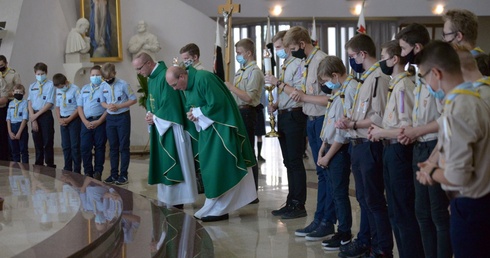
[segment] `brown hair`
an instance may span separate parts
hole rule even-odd
[[[286,34],[288,32],[285,30],[281,31],[280,31],[276,33],[272,39],[273,44],[274,43],[279,40],[282,40]]]
[[[400,62],[401,65],[405,65],[407,63],[406,58],[401,56],[401,48],[398,42],[399,41],[393,40],[382,44],[381,48],[384,49],[386,49],[386,53],[391,57],[396,56],[399,58]]]
[[[111,63],[105,63],[101,68],[101,72],[103,77],[107,79],[110,78],[114,77],[116,72],[115,69],[115,65]]]
[[[17,84],[13,87],[12,91],[18,90],[22,90],[22,91],[25,95],[25,87],[21,84]]]
[[[354,36],[345,44],[345,49],[351,48],[351,50],[357,53],[362,51],[367,53],[370,57],[376,57],[376,47],[371,37],[365,34],[358,34]]]
[[[192,56],[197,55],[198,59],[200,56],[200,51],[199,47],[195,44],[193,43],[189,43],[180,49],[180,54],[182,54],[188,52],[188,54]]]
[[[235,44],[235,46],[236,48],[241,47],[246,51],[251,51],[252,55],[255,55],[255,46],[254,42],[250,39],[249,38],[245,38],[240,40]]]
[[[37,63],[36,63],[34,67],[34,72],[39,71],[44,71],[46,73],[48,72],[48,68],[46,64],[41,62]]]
[[[453,32],[460,32],[464,36],[464,40],[472,45],[476,45],[476,41],[478,36],[478,21],[477,16],[473,13],[467,10],[463,9],[453,9],[447,11],[442,18],[444,22],[449,21],[451,22]]]
[[[53,85],[56,87],[60,85],[62,85],[66,84],[67,80],[66,76],[60,73],[58,73],[53,76]]]
[[[333,77],[333,73],[337,73],[340,75],[344,75],[346,72],[346,68],[341,59],[336,56],[326,56],[320,63],[318,67],[317,73],[319,78],[324,77]]]
[[[307,29],[303,27],[299,26],[294,26],[289,29],[285,35],[283,39],[283,43],[285,47],[286,47],[293,44],[295,45],[299,45],[301,40],[307,44],[312,44],[311,39]]]

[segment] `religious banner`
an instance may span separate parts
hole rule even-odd
[[[357,32],[359,33],[366,34],[366,25],[364,15],[364,5],[365,1],[363,1],[359,18],[357,26]]]
[[[216,40],[215,44],[214,61],[213,70],[214,74],[215,74],[224,81],[225,81],[224,71],[223,58],[221,44],[220,30],[219,21],[219,17],[217,17],[216,26]]]

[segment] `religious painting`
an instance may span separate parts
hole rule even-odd
[[[88,35],[90,38],[90,52],[91,62],[97,63],[106,62],[118,62],[122,61],[121,19],[120,10],[120,0],[81,0],[81,16],[89,20],[90,24]]]

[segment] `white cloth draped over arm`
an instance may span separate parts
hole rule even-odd
[[[207,129],[210,125],[214,123],[214,121],[203,115],[203,114],[200,108],[199,107],[197,108],[193,108],[192,112],[193,116],[197,118],[197,120],[195,123],[197,132],[198,131]]]

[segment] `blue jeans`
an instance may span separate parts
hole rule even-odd
[[[278,125],[279,141],[283,159],[283,163],[287,170],[288,186],[289,190],[287,198],[287,204],[291,204],[293,199],[304,205],[306,201],[307,194],[306,185],[306,172],[303,161],[303,157],[305,141],[304,133],[306,125],[306,117],[301,110],[300,110],[283,113],[278,115]]]
[[[107,139],[109,140],[110,150],[111,176],[117,179],[119,175],[127,177],[128,175],[128,170],[130,159],[130,138],[131,122],[130,111],[125,112],[120,114],[114,115],[108,114],[106,122],[106,129]],[[119,160],[120,162],[120,171],[119,168]]]
[[[470,198],[453,198],[450,203],[451,214],[450,223],[451,241],[453,248],[455,258],[478,257],[489,257],[488,246],[490,242],[490,218],[490,194],[487,195],[476,199]]]
[[[415,194],[412,167],[412,155],[413,149],[412,145],[404,145],[397,143],[385,146],[383,151],[384,177],[384,182],[386,190],[386,195],[388,203],[388,208],[391,225],[393,229],[397,245],[400,258],[417,257],[424,257],[424,253],[418,224],[415,213]]]
[[[416,215],[420,229],[423,246],[426,258],[452,258],[452,252],[450,234],[450,218],[448,210],[449,202],[445,193],[439,184],[431,186],[427,186],[420,184],[416,178],[416,173],[419,169],[417,163],[426,161],[437,144],[437,140],[425,142],[415,142],[413,149],[413,160],[412,164],[414,185],[415,185],[415,209]]]
[[[81,173],[81,164],[80,143],[81,119],[78,117],[73,120],[66,126],[60,126],[60,130],[62,143],[61,143],[63,151],[64,159],[64,166],[63,170],[71,171],[77,173]]]
[[[12,160],[16,162],[29,163],[28,148],[28,130],[27,123],[21,134],[21,138],[17,140],[12,140],[10,137],[8,138],[11,150]],[[17,134],[18,130],[20,129],[21,123],[22,122],[17,122],[19,123],[11,123],[11,129],[12,133]]]
[[[345,233],[350,233],[352,225],[352,215],[351,206],[349,198],[349,187],[350,165],[349,144],[344,144],[341,148],[331,159],[325,172],[328,176],[330,186],[332,190],[335,210],[338,220],[338,231]],[[326,152],[328,152],[327,148]]]
[[[37,121],[39,130],[36,132],[32,131],[32,137],[34,142],[35,150],[35,165],[44,165],[44,161],[48,167],[57,167],[54,163],[54,152],[53,148],[54,142],[54,121],[51,109],[46,111],[35,120]]]
[[[319,116],[314,118],[308,116],[307,125],[307,132],[308,140],[312,152],[313,158],[314,163],[315,163],[318,180],[317,204],[316,211],[314,217],[314,221],[329,222],[335,225],[336,219],[335,208],[332,195],[332,191],[331,186],[328,182],[328,173],[325,172],[325,170],[317,165],[318,157],[318,153],[323,143],[320,137],[321,130],[323,125],[324,116]]]
[[[102,174],[104,168],[106,144],[107,140],[106,129],[106,121],[94,129],[88,129],[82,122],[80,138],[81,142],[80,147],[83,162],[84,172],[86,176],[92,176],[96,173]],[[93,164],[93,159],[92,150],[94,150],[95,154]],[[88,118],[87,121],[93,121],[97,119]]]
[[[352,169],[355,178],[356,196],[360,206],[361,210],[360,229],[357,238],[361,243],[372,246],[374,250],[380,250],[387,254],[392,254],[393,244],[392,232],[384,193],[382,156],[383,147],[381,142],[363,142],[352,147],[351,155]]]

